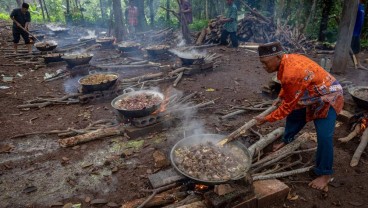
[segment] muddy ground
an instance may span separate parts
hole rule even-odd
[[[10,153],[0,153],[0,207],[48,207],[56,202],[67,203],[82,203],[84,208],[89,206],[85,198],[102,199],[119,204],[148,195],[142,189],[149,188],[148,175],[158,170],[154,165],[152,154],[157,150],[167,153],[172,145],[184,135],[179,128],[165,128],[157,133],[152,133],[133,140],[121,136],[94,141],[72,148],[61,148],[57,142],[58,136],[40,134],[11,139],[14,135],[40,131],[61,130],[69,128],[84,128],[93,121],[114,118],[115,114],[110,104],[111,100],[103,100],[83,105],[73,105],[51,106],[39,109],[30,109],[20,110],[16,106],[40,96],[53,96],[60,97],[66,93],[76,90],[76,78],[66,78],[50,82],[42,82],[45,74],[67,67],[63,62],[33,71],[28,67],[8,67],[0,66],[0,74],[15,77],[12,83],[0,81],[0,85],[9,86],[9,89],[0,89],[0,145],[4,146],[10,144],[14,146]],[[219,121],[219,116],[227,111],[230,112],[231,106],[239,106],[246,103],[271,99],[261,93],[262,86],[267,85],[273,76],[264,72],[256,54],[243,49],[232,49],[224,47],[212,47],[207,52],[221,54],[213,71],[186,77],[179,84],[177,89],[186,94],[196,91],[200,94],[193,100],[198,103],[215,99],[216,104],[198,112],[195,117],[196,125],[203,124],[203,131],[213,133],[227,134],[255,116],[255,112],[240,115],[229,121]],[[298,196],[295,200],[287,200],[273,207],[368,207],[368,186],[366,182],[368,175],[366,151],[358,166],[354,168],[349,167],[350,159],[360,141],[356,139],[347,144],[335,143],[335,168],[334,181],[327,194],[308,188],[307,183],[310,179],[307,173],[283,179],[292,189],[292,193]],[[350,63],[346,75],[337,77],[347,79],[357,85],[365,85],[368,79],[368,71],[355,70]],[[285,125],[283,121],[262,126],[258,130],[265,135],[277,127]],[[152,70],[133,70],[119,72],[125,78],[156,71]],[[345,136],[348,132],[348,125],[340,122],[336,130],[335,139]],[[1,48],[10,48],[9,35],[7,31],[2,29]],[[118,53],[112,50],[96,50],[94,59],[104,57],[109,53]],[[12,63],[15,59],[6,59],[1,51],[0,63]],[[163,92],[171,83],[160,84]],[[313,132],[313,124],[303,130]],[[307,55],[318,62],[321,57]]]

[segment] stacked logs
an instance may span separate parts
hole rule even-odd
[[[312,46],[307,40],[303,34],[297,29],[285,24],[282,24],[281,21],[276,21],[276,24],[273,20],[266,17],[262,16],[256,11],[252,10],[252,12],[245,14],[244,18],[238,20],[238,27],[237,36],[240,41],[260,43],[265,43],[273,41],[280,41],[283,45],[286,50],[291,51],[302,51],[304,52]],[[223,28],[223,24],[221,24],[219,20],[224,17],[220,16],[216,18],[209,21],[208,27],[204,29],[199,33],[197,37],[196,44],[211,44],[220,42],[221,32]]]

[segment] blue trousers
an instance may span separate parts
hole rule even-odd
[[[317,142],[316,163],[314,171],[317,175],[329,175],[333,174],[333,137],[337,115],[333,107],[330,107],[327,118],[314,120],[314,124],[317,132]],[[306,109],[305,108],[301,109],[295,110],[288,115],[286,119],[286,123],[285,132],[282,141],[287,144],[293,141],[296,134],[305,126],[306,122]]]

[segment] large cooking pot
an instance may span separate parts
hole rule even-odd
[[[93,54],[77,54],[79,55],[68,54],[70,55],[66,55],[62,56],[63,60],[65,60],[69,66],[70,67],[72,67],[80,65],[84,65],[89,63],[93,56]]]
[[[122,42],[117,45],[119,50],[123,52],[135,52],[139,50],[140,45],[139,43],[131,42],[125,41],[127,42]]]
[[[151,90],[146,90],[134,91],[134,90],[130,88],[123,91],[125,92],[125,93],[115,98],[111,103],[112,107],[117,110],[120,114],[127,118],[133,118],[144,117],[150,115],[160,107],[162,102],[158,103],[158,104],[151,106],[147,108],[144,108],[140,110],[132,110],[122,109],[117,106],[118,101],[121,100],[125,99],[129,97],[136,96],[143,93],[152,95],[160,97],[163,102],[165,96],[161,93]]]
[[[45,61],[45,63],[58,62],[63,61],[63,60],[62,56],[65,54],[57,53],[51,53],[53,54],[48,54],[43,56],[43,57]]]
[[[168,51],[170,47],[171,46],[165,45],[153,45],[155,46],[150,46],[146,48],[147,54],[151,56],[161,55],[168,52]]]
[[[97,44],[101,44],[101,46],[105,48],[110,47],[112,46],[115,40],[113,37],[104,37],[102,38],[98,38],[96,41]]]
[[[115,84],[119,77],[119,74],[115,73],[94,73],[96,74],[91,74],[86,76],[79,79],[78,82],[82,87],[82,91],[85,93],[88,93],[96,91],[102,91],[107,90]],[[93,76],[107,76],[105,75],[115,76],[113,80],[107,80],[107,82],[103,82],[95,84],[91,84],[83,83],[86,79],[90,78]]]
[[[179,55],[179,57],[181,60],[183,65],[191,65],[195,63],[198,64],[203,64],[204,62],[204,58],[203,56],[197,57],[180,57]]]
[[[358,106],[364,109],[368,109],[368,99],[367,97],[363,97],[359,94],[363,92],[361,91],[366,91],[367,95],[368,93],[368,86],[358,86],[354,87],[350,87],[348,90],[349,93]]]
[[[205,184],[212,185],[217,184],[226,183],[232,180],[238,180],[245,177],[246,173],[247,173],[251,166],[251,161],[252,161],[250,152],[244,145],[237,141],[230,142],[223,147],[225,151],[230,151],[235,150],[240,153],[244,160],[244,167],[247,167],[241,170],[237,176],[232,178],[229,180],[221,180],[215,181],[203,180],[194,177],[178,167],[176,163],[176,152],[179,148],[187,146],[199,145],[201,144],[206,145],[207,141],[216,144],[221,141],[224,137],[223,135],[213,134],[203,134],[201,135],[196,135],[184,138],[175,144],[171,150],[170,155],[171,163],[174,168],[180,173],[185,176],[193,180],[200,182],[201,184]]]
[[[52,32],[56,35],[58,35],[66,33],[71,29],[68,28],[64,28],[62,29],[52,30]]]
[[[50,51],[54,50],[57,46],[58,45],[52,42],[47,42],[47,41],[45,42],[39,42],[34,44],[35,47],[40,51]]]

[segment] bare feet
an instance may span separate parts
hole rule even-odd
[[[274,152],[280,149],[286,145],[284,142],[280,142],[282,143],[274,144],[273,147],[273,152]]]
[[[309,186],[315,189],[319,190],[328,191],[328,183],[330,182],[331,178],[331,176],[329,175],[322,175],[318,177],[311,182],[310,181]]]

